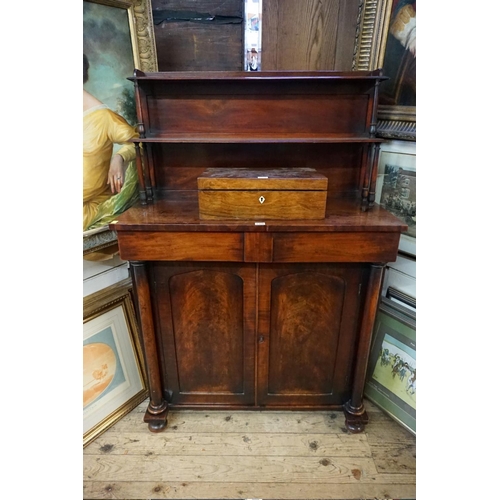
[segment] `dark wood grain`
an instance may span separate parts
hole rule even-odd
[[[319,137],[340,134],[361,136],[367,132],[365,126],[366,106],[369,99],[363,95],[342,96],[328,95],[329,98],[301,95],[278,99],[272,95],[266,95],[250,88],[247,94],[237,99],[218,94],[212,95],[205,95],[195,98],[188,94],[148,100],[149,112],[151,116],[150,131],[158,137],[184,134],[186,130],[199,137],[216,133],[217,136],[240,134],[245,137],[259,136],[263,137],[270,133],[277,137],[288,135]]]
[[[171,404],[254,404],[254,361],[256,270],[254,265],[222,264],[217,265],[173,262],[169,263],[154,263],[153,270],[156,291],[155,300],[158,305],[158,330],[163,340],[164,376],[169,391]]]
[[[391,233],[346,232],[342,233],[316,233],[312,234],[302,233],[287,234],[281,233],[275,234],[273,240],[273,260],[277,262],[301,262],[305,261],[312,262],[371,262],[378,260],[385,262],[395,261],[397,254],[397,245],[399,241],[399,233]]]
[[[165,198],[173,191],[194,190],[198,189],[197,180],[208,168],[220,168],[243,169],[251,161],[252,169],[258,170],[302,168],[312,168],[327,178],[329,196],[360,190],[361,181],[359,170],[364,147],[363,143],[344,144],[340,143],[329,144],[315,143],[253,143],[249,144],[240,142],[231,144],[197,143],[196,145],[179,143],[157,144],[155,148],[156,179],[157,199]]]
[[[244,236],[244,258],[245,262],[272,262],[273,256],[273,235],[269,233],[255,232],[246,232]]]
[[[266,221],[266,226],[256,226],[254,221],[200,221],[199,216],[197,191],[185,191],[169,198],[157,200],[154,204],[146,206],[137,205],[118,217],[111,225],[114,230],[119,231],[118,236],[123,232],[145,231],[218,232],[242,231],[247,232],[259,231],[299,232],[367,232],[400,233],[408,229],[402,221],[386,210],[377,205],[367,212],[362,211],[355,196],[340,198],[331,197],[327,199],[326,216],[324,220],[299,221],[280,221],[272,220]]]
[[[153,232],[149,231],[140,233],[134,232],[125,233],[121,231],[119,247],[122,258],[129,260],[148,260],[152,261],[169,260],[237,261],[243,261],[243,233],[212,233],[208,235],[204,233],[178,232]]]
[[[259,401],[267,405],[341,405],[345,400],[353,358],[353,350],[349,348],[357,327],[358,288],[362,280],[364,269],[334,264],[304,265],[261,265],[259,275],[259,368]]]
[[[266,0],[263,4],[262,37],[262,69],[267,70],[321,70],[337,68],[335,58],[337,52],[336,47],[339,42],[338,35],[339,23],[350,21],[346,19],[340,20],[339,16],[340,0]]]
[[[167,422],[168,408],[167,403],[163,396],[163,389],[161,381],[161,377],[152,311],[149,283],[147,277],[146,265],[142,262],[131,262],[135,297],[138,308],[138,314],[141,327],[142,341],[144,346],[149,388],[150,400],[145,420],[148,424],[151,431],[156,432],[160,431],[165,428]]]
[[[366,301],[362,313],[362,318],[359,336],[351,399],[344,406],[346,417],[346,425],[351,432],[362,432],[368,420],[363,402],[363,392],[365,383],[369,352],[374,324],[377,311],[384,266],[380,264],[372,264],[370,272],[368,287],[365,293]]]
[[[372,71],[368,70],[347,71],[331,70],[323,70],[319,71],[315,70],[267,70],[259,72],[223,71],[173,71],[145,72],[138,70],[134,70],[134,76],[128,78],[132,81],[142,81],[146,82],[161,81],[166,82],[207,81],[214,81],[225,82],[246,80],[247,81],[259,81],[271,79],[275,80],[279,79],[281,84],[285,82],[313,79],[318,83],[324,80],[363,81],[373,80],[375,81],[380,79],[387,80],[388,78],[381,75],[380,69]]]

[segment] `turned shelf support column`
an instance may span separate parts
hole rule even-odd
[[[163,397],[161,378],[153,319],[151,305],[150,289],[146,270],[146,266],[144,262],[130,261],[135,288],[139,319],[141,324],[149,386],[150,401],[145,415],[144,420],[148,425],[150,431],[155,432],[159,432],[167,426],[168,405],[166,401]]]
[[[344,410],[347,429],[352,432],[362,432],[368,420],[368,416],[363,403],[363,397],[364,387],[372,336],[378,305],[383,273],[385,264],[372,264],[369,279],[365,305],[362,319],[359,342],[352,388],[351,399],[344,404]]]

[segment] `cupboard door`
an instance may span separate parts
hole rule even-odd
[[[349,397],[349,387],[352,373],[357,334],[359,327],[359,310],[362,286],[366,279],[366,272],[363,266],[331,264],[304,264],[286,265],[271,264],[259,266],[259,291],[258,348],[258,404],[271,406],[288,405],[299,407],[307,407],[311,405],[342,405]]]
[[[152,266],[152,278],[154,286],[158,340],[166,397],[170,404],[212,405],[217,404],[254,404],[255,356],[255,296],[256,264],[231,265],[203,263],[157,263]]]

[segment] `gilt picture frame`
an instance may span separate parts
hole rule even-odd
[[[84,88],[103,103],[134,126],[136,121],[134,90],[133,84],[127,78],[133,76],[135,68],[148,72],[156,72],[158,68],[152,13],[151,0],[83,0],[83,51],[89,61],[89,79]],[[83,231],[84,256],[91,253],[95,247],[99,250],[116,244],[116,238],[110,238],[102,232],[109,231],[107,225],[97,231],[93,228]],[[117,145],[112,152],[118,150]]]
[[[377,314],[369,360],[364,396],[380,408],[392,418],[414,435],[416,435],[416,314],[417,313],[382,296]]]
[[[121,51],[126,58],[131,58],[124,73],[113,67],[113,74],[121,78],[132,77],[134,68],[147,72],[156,72],[158,68],[152,13],[151,0],[83,0],[83,50],[89,52],[88,57],[90,58],[93,51],[105,57],[111,62],[110,66],[122,65],[128,63],[114,61],[119,55],[115,52]],[[100,68],[100,75],[110,81],[110,77]],[[111,41],[107,39],[113,35],[118,39]],[[110,83],[122,84],[122,81]]]
[[[131,279],[129,278],[84,298],[83,306],[83,447],[85,447],[148,397],[147,379],[143,352],[138,333],[138,327],[134,310],[131,292],[132,286]]]
[[[123,88],[131,88],[133,93],[133,84],[126,79],[132,76],[135,68],[148,72],[157,71],[157,60],[151,6],[151,0],[83,0],[83,52],[89,57],[91,77],[88,83],[89,91],[115,111],[119,103],[119,94]]]
[[[384,75],[390,79],[380,85],[377,119],[377,135],[389,139],[416,141],[416,51],[415,38],[416,2],[405,0],[365,0],[360,3],[352,70],[369,70],[382,69]],[[402,31],[398,16],[402,11],[406,20],[411,20]],[[410,89],[410,92],[401,92],[403,88]]]

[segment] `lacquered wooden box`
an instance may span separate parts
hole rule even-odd
[[[325,218],[328,181],[327,177],[310,168],[251,169],[245,168],[209,168],[197,179],[198,185],[199,215],[201,220],[256,219],[299,220],[303,219],[316,220]]]

